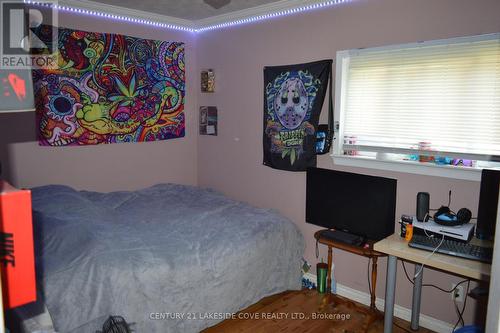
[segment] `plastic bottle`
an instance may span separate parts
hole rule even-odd
[[[332,263],[331,276],[331,289],[330,289],[332,294],[336,294],[337,293],[336,286],[336,282],[334,272],[334,267],[335,267],[334,263]]]
[[[412,223],[408,223],[406,226],[406,230],[405,239],[406,241],[410,241],[412,239],[413,233],[413,227]]]

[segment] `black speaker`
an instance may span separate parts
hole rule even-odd
[[[429,216],[429,207],[430,197],[429,193],[425,192],[419,192],[417,195],[416,214],[417,220],[421,222],[425,220],[426,221],[428,220]]]
[[[497,214],[498,203],[500,182],[500,171],[484,169],[482,170],[480,194],[476,230],[476,237],[480,239],[493,239],[494,237]]]

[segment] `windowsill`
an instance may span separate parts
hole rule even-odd
[[[414,161],[398,160],[381,160],[370,157],[338,155],[332,154],[329,156],[331,156],[335,165],[358,167],[375,169],[389,171],[408,173],[431,176],[442,177],[466,180],[477,181],[481,181],[481,168],[471,167],[465,167],[445,165],[439,165],[431,163],[422,163]]]

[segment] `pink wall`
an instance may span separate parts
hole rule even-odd
[[[34,113],[0,115],[0,160],[3,166],[2,177],[10,181],[17,186],[29,187],[47,184],[66,184],[77,188],[104,191],[139,188],[162,182],[171,182],[196,185],[197,181],[197,121],[196,114],[197,96],[194,89],[198,87],[196,75],[195,38],[194,34],[159,29],[78,15],[61,13],[59,19],[60,26],[91,31],[117,33],[157,40],[181,41],[186,43],[187,94],[185,107],[186,121],[186,136],[182,138],[152,143],[133,143],[79,147],[55,148],[37,146],[34,122]]]
[[[216,74],[216,94],[198,94],[199,105],[217,105],[219,112],[219,133],[218,137],[200,136],[198,140],[198,185],[213,187],[231,196],[258,206],[275,208],[292,220],[303,233],[307,244],[305,258],[311,262],[315,262],[313,233],[319,229],[305,223],[305,173],[296,173],[274,170],[262,165],[263,69],[265,65],[279,65],[306,62],[335,57],[337,50],[394,44],[495,32],[500,32],[500,2],[496,0],[419,0],[361,0],[328,9],[201,34],[197,42],[197,61],[200,69],[213,68]],[[430,192],[432,208],[446,202],[449,188],[454,192],[452,208],[469,207],[474,213],[477,209],[479,184],[474,182],[390,172],[352,168],[351,171],[398,178],[397,215],[415,212],[416,193],[420,191]],[[336,277],[341,284],[367,292],[367,260],[341,251],[335,251]],[[422,313],[453,323],[457,318],[449,295],[426,287],[423,294]],[[411,301],[411,285],[403,277],[401,267],[398,263],[397,303],[409,308]],[[428,269],[424,272],[424,283],[434,283],[447,289],[459,278]],[[385,259],[379,267],[378,297],[382,297],[385,289]],[[471,323],[475,311],[480,312],[473,301],[468,301],[466,320]],[[320,156],[319,167],[335,168],[330,157]],[[321,248],[321,256],[326,258],[326,251]],[[326,109],[321,118],[326,122]],[[407,265],[412,273],[414,265]]]
[[[258,206],[275,208],[296,223],[303,233],[307,242],[305,258],[315,263],[313,234],[318,228],[304,223],[305,174],[279,171],[262,166],[262,160],[263,66],[296,63],[335,57],[335,51],[352,48],[377,46],[500,31],[500,2],[496,0],[359,0],[337,7],[224,30],[203,33],[196,38],[189,34],[66,14],[59,19],[62,26],[100,32],[112,32],[153,39],[186,41],[187,83],[186,116],[186,137],[162,142],[63,148],[46,148],[37,146],[32,113],[0,115],[0,160],[3,166],[3,176],[18,186],[28,187],[53,183],[67,184],[78,188],[104,191],[122,189],[134,189],[160,182],[173,182],[213,187],[231,196]],[[359,169],[351,171],[398,178],[398,197],[397,214],[415,212],[415,196],[418,191],[431,192],[431,206],[436,207],[446,200],[449,188],[454,191],[453,208],[467,207],[477,211],[478,183],[441,178]],[[366,271],[367,260],[337,250],[334,255],[337,279],[340,283],[367,292]],[[422,307],[423,313],[450,322],[457,320],[449,296],[433,289],[425,288]],[[197,135],[197,109],[199,105],[217,105],[219,109],[219,133],[217,137]],[[199,94],[199,69],[214,68],[216,75],[216,94]],[[397,303],[409,308],[412,286],[404,279],[399,265]],[[434,283],[446,288],[460,279],[431,270],[425,270],[424,283]],[[379,267],[378,297],[384,297],[385,260]],[[468,302],[466,317],[470,322],[477,310],[474,302]],[[327,155],[319,158],[319,167],[335,168]],[[320,256],[327,257],[323,247]]]

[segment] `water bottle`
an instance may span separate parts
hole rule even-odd
[[[335,266],[332,262],[331,275],[331,293],[336,294],[336,281],[334,275],[334,266]]]

